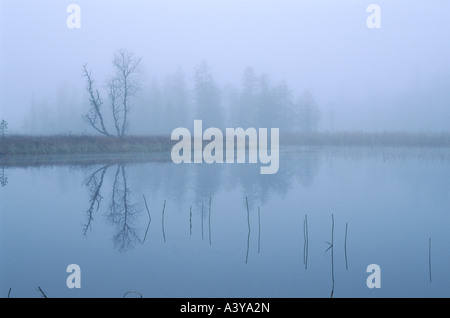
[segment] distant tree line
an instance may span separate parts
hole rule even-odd
[[[312,132],[317,130],[320,117],[319,107],[311,93],[307,91],[297,98],[285,82],[273,83],[267,75],[258,73],[250,66],[243,73],[242,82],[239,88],[229,85],[223,88],[218,85],[208,64],[204,60],[195,68],[192,85],[188,88],[188,82],[181,68],[166,78],[162,83],[153,82],[145,89],[141,89],[139,101],[136,98],[138,89],[142,87],[138,78],[138,67],[141,61],[134,53],[122,49],[115,54],[113,62],[115,74],[103,87],[110,107],[105,107],[105,100],[101,92],[95,87],[93,77],[87,66],[83,66],[83,73],[86,80],[86,89],[88,93],[90,108],[83,118],[95,131],[108,136],[113,135],[105,121],[106,117],[111,118],[115,128],[115,135],[122,137],[127,133],[130,123],[144,122],[152,133],[168,133],[177,127],[191,127],[194,119],[201,119],[205,127],[252,127],[279,128],[283,132],[294,131]],[[140,112],[135,116],[130,115],[131,104],[140,105]]]
[[[3,119],[2,121],[1,119],[0,126],[0,130],[2,137],[3,138],[8,128],[8,123]]]

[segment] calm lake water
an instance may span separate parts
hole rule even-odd
[[[41,297],[38,286],[50,297],[122,297],[127,291],[137,291],[145,297],[328,297],[402,297],[450,297],[450,149],[363,149],[301,148],[284,150],[280,155],[280,169],[276,175],[259,175],[259,164],[176,165],[169,161],[151,159],[116,163],[113,158],[104,163],[25,166],[6,164],[0,172],[2,183],[0,190],[0,295],[6,298],[11,287],[11,297]],[[81,289],[69,289],[66,285],[68,264],[78,264],[81,269]],[[381,288],[369,289],[366,284],[369,264],[379,264],[381,271]]]

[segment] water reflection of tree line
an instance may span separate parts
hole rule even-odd
[[[132,202],[132,197],[127,175],[128,173],[134,182],[142,182],[142,188],[150,189],[150,193],[155,193],[161,189],[169,201],[188,211],[191,204],[195,210],[200,211],[200,206],[204,205],[205,213],[202,214],[202,219],[207,218],[206,223],[209,228],[209,239],[211,239],[210,226],[211,211],[210,206],[210,199],[222,189],[239,189],[248,196],[250,205],[257,201],[263,204],[268,200],[273,193],[283,195],[293,186],[293,182],[297,180],[304,186],[310,185],[318,171],[320,163],[318,154],[309,153],[300,156],[295,160],[288,157],[282,161],[282,168],[277,174],[269,176],[259,174],[259,166],[246,164],[229,166],[219,165],[198,165],[190,167],[167,164],[145,164],[137,166],[128,166],[124,163],[104,165],[89,173],[84,182],[89,190],[89,205],[87,211],[87,220],[83,227],[84,236],[91,229],[95,214],[99,211],[103,201],[107,200],[106,221],[115,227],[114,246],[120,250],[126,250],[138,242],[143,242],[134,225],[140,211],[136,202]],[[115,171],[110,185],[106,184],[106,176],[111,168]],[[105,190],[110,191],[106,198]],[[134,167],[140,171],[137,175]],[[127,168],[132,169],[132,173],[128,172]],[[186,199],[190,194],[192,199]]]
[[[8,178],[5,173],[5,167],[3,164],[2,167],[0,175],[0,183],[2,187],[6,186],[8,182]]]

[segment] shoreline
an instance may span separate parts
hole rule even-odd
[[[41,155],[48,156],[71,155],[89,155],[93,156],[104,155],[153,154],[169,152],[178,141],[172,141],[169,136],[126,136],[121,138],[89,135],[65,135],[43,136],[11,135],[0,139],[0,158],[8,156],[32,156]],[[450,148],[450,133],[412,133],[390,132],[375,133],[359,132],[319,132],[315,133],[293,133],[280,135],[280,147],[298,146],[303,147],[329,147],[370,148]],[[204,146],[209,141],[203,141]]]
[[[103,154],[138,153],[150,153],[170,151],[172,146],[179,141],[172,141],[169,136],[126,136],[121,138],[89,135],[60,135],[42,136],[13,135],[0,138],[0,155],[53,155],[76,154]],[[450,132],[434,133],[383,132],[379,133],[357,132],[318,132],[314,133],[292,133],[280,135],[280,146],[300,146],[315,147],[319,146],[356,147],[450,147]]]
[[[143,153],[156,153],[170,150],[171,146],[171,141],[159,136],[127,136],[122,138],[85,135],[73,135],[37,136],[15,135],[13,136],[6,136],[0,139],[0,156],[35,155],[87,155],[110,154]]]
[[[171,162],[170,152],[173,145],[178,142],[159,136],[128,136],[123,138],[96,136],[70,136],[6,136],[0,139],[0,166],[9,167],[49,166],[67,165],[84,166],[101,164],[134,163],[161,162],[159,163]],[[450,160],[450,133],[433,134],[415,133],[312,133],[308,134],[292,134],[280,136],[280,152],[301,154],[311,152],[330,152],[353,156],[356,149],[356,155],[363,153],[393,156],[403,156],[412,151],[420,156],[424,155],[441,157],[446,161]],[[204,141],[204,145],[208,143]]]

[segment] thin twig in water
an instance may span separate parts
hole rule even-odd
[[[192,206],[190,206],[190,234],[192,237]]]
[[[43,298],[49,298],[47,296],[41,288],[42,287],[38,286],[38,289],[41,293]]]
[[[305,271],[307,268],[308,253],[309,243],[308,230],[307,219],[307,215],[305,215],[304,224],[304,259]]]
[[[162,230],[164,242],[166,242],[165,232],[164,225],[164,214],[165,210],[166,200],[164,202],[162,213]]]
[[[248,200],[246,196],[246,201],[247,215],[248,231],[247,248],[246,255],[246,259],[245,263],[247,264],[248,260],[249,250],[250,232],[251,234],[250,222],[249,213]]]
[[[144,194],[143,197],[147,213],[148,213],[149,219],[151,222],[151,217],[147,203],[145,196]]]
[[[348,270],[347,252],[347,237],[348,227],[348,223],[346,223],[345,238],[344,250],[345,254],[346,270]]]
[[[332,283],[331,298],[333,297],[334,291],[334,287],[335,283],[334,278],[334,216],[332,213],[332,240],[331,244],[327,242],[327,243],[330,244],[329,250],[331,247],[331,261],[332,279]]]
[[[260,240],[261,230],[260,215],[260,208],[258,205],[258,253],[260,253]]]
[[[431,265],[431,236],[429,239],[429,277],[430,283],[432,282],[432,278]]]
[[[146,230],[142,244],[143,243],[144,243],[146,239],[146,238],[149,228],[151,221],[151,217],[147,203],[145,196],[144,194],[143,197],[147,213],[148,213],[149,219],[149,220]]]
[[[8,294],[7,298],[10,298],[11,288],[9,288]]]
[[[202,241],[204,238],[204,225],[203,227],[204,221],[204,205],[202,201],[201,216],[201,227]]]
[[[209,203],[209,221],[208,219],[209,225],[209,243],[211,246],[211,198],[210,196]]]
[[[135,294],[139,295],[139,298],[143,298],[143,295],[141,293],[134,291],[129,291],[127,292],[123,295],[123,299],[124,297],[125,299],[126,295],[131,294]]]

